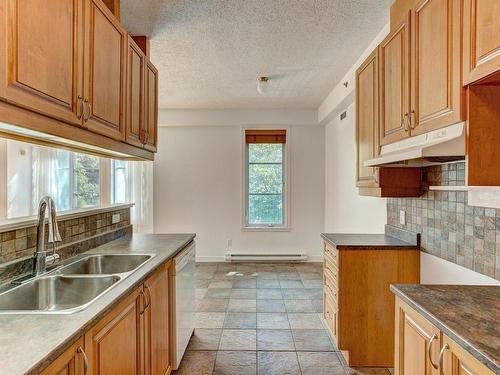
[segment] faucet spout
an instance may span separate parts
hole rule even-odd
[[[41,199],[39,204],[38,215],[37,245],[37,247],[34,255],[33,274],[36,276],[46,272],[46,256],[47,258],[45,247],[45,218],[48,209],[48,236],[47,243],[53,243],[60,242],[61,238],[57,223],[57,216],[55,204],[51,197],[46,196]]]

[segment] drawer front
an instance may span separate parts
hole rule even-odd
[[[338,290],[335,285],[332,284],[330,280],[326,279],[325,282],[324,287],[324,291],[327,295],[329,299],[329,302],[336,307],[338,307]]]
[[[339,252],[335,247],[327,243],[325,243],[324,250],[325,259],[329,259],[327,260],[332,263],[338,269]]]
[[[334,269],[334,270],[325,267],[324,272],[324,283],[326,284],[328,283],[332,290],[338,290],[338,271]]]
[[[324,318],[326,322],[327,327],[336,345],[337,345],[338,336],[338,311],[337,307],[333,305],[331,297],[328,292],[324,291]]]

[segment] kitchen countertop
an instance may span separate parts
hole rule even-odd
[[[109,311],[116,303],[130,291],[137,286],[162,263],[172,258],[194,239],[195,234],[140,234],[121,238],[86,252],[85,254],[102,253],[110,254],[115,253],[123,253],[155,254],[155,256],[119,283],[84,310],[71,314],[32,314],[0,315],[0,375],[11,375],[36,373],[52,361]]]
[[[391,285],[391,290],[406,303],[427,319],[445,334],[461,346],[482,363],[496,373],[500,374],[500,286],[440,285]]]
[[[321,235],[323,239],[340,249],[353,247],[358,248],[364,248],[368,249],[370,248],[397,247],[414,249],[418,246],[384,234],[351,234],[329,233],[322,233]]]

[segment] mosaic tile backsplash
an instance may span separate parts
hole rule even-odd
[[[83,214],[79,217],[66,220],[62,219],[57,222],[62,241],[57,244],[57,252],[63,260],[132,232],[130,221],[130,208],[123,208],[111,211],[88,215]],[[0,233],[0,283],[18,275],[25,273],[31,267],[32,257],[36,249],[37,231],[36,225],[31,227],[7,231]],[[120,214],[120,222],[112,225],[112,218],[113,214]],[[47,250],[52,249],[52,245],[47,245]],[[48,233],[47,224],[45,233]]]
[[[427,191],[419,198],[388,198],[387,208],[388,224],[392,226],[421,234],[421,242],[422,250],[426,252],[493,278],[500,280],[500,210],[496,209],[468,206],[467,201],[467,193],[456,191]],[[425,168],[423,175],[424,184],[428,186],[456,186],[465,185],[465,162],[460,162]],[[406,211],[406,225],[400,225],[399,220],[400,209]]]

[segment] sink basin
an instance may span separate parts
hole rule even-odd
[[[126,273],[134,270],[140,266],[152,257],[151,255],[125,254],[110,254],[108,255],[91,255],[61,268],[58,273],[66,275],[87,274],[85,275],[96,274],[115,274]]]
[[[73,312],[81,309],[85,307],[120,280],[120,277],[115,275],[107,276],[84,277],[57,275],[42,277],[10,290],[0,295],[0,313],[27,313],[31,312],[38,313],[45,312],[49,313],[66,312]]]

